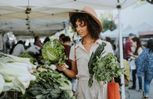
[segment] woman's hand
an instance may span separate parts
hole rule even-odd
[[[74,64],[72,64],[72,68],[70,70],[68,65],[64,63],[65,64],[60,64],[56,65],[56,66],[58,70],[63,72],[64,74],[70,78],[72,78],[76,77],[77,72],[77,68],[75,64],[74,66],[75,63],[71,62]]]
[[[66,68],[65,64],[59,64],[58,66],[57,64],[57,68],[59,71],[63,71],[67,69]]]

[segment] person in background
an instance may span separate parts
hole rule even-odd
[[[11,54],[15,56],[18,56],[25,51],[24,42],[21,40],[20,39],[14,47],[14,49],[12,49],[12,53]]]
[[[40,52],[40,47],[37,46],[32,43],[30,43],[30,47],[29,48],[28,47],[26,51],[34,54],[39,54]]]
[[[14,42],[12,44],[11,50],[10,48],[9,54],[13,54],[12,53],[14,49],[17,44]]]
[[[71,59],[70,61],[69,57],[71,46],[71,40],[69,36],[65,36],[64,38],[63,36],[62,42],[63,40],[64,51],[68,59],[66,60],[66,64],[67,64],[70,70],[71,70],[72,66],[71,65]],[[77,79],[76,78],[68,78],[71,80],[72,84],[72,90],[75,96],[76,91],[77,81]]]
[[[59,39],[59,40],[63,45],[63,39],[65,36],[65,34],[60,34]]]
[[[71,69],[71,62],[69,58],[70,51],[71,47],[71,40],[69,36],[66,36],[62,38],[62,44],[64,47],[64,51],[66,55],[67,58],[66,63],[67,64],[69,68],[67,69]]]
[[[38,47],[42,48],[42,44],[43,45],[41,41],[39,36],[35,36],[34,39],[34,45],[38,46]]]
[[[132,54],[132,49],[131,51],[132,45],[132,38],[136,36],[132,33],[130,33],[127,40],[126,41],[124,47],[124,59],[128,60],[131,56]]]
[[[50,41],[50,38],[48,37],[47,36],[44,40],[43,44],[44,44],[49,41]]]
[[[153,39],[151,39],[147,41],[147,47],[143,49],[142,53],[140,54],[136,60],[137,70],[137,75],[140,76],[144,76],[144,92],[143,94],[145,99],[148,99],[149,95],[150,88],[150,84],[153,78]]]
[[[63,45],[65,49],[64,50],[67,57],[69,57],[70,50],[71,46],[71,40],[69,36],[65,36],[63,39]]]
[[[139,38],[138,37],[134,37],[133,39],[132,37],[132,49],[131,47],[133,54],[132,56],[131,54],[131,61],[134,63],[131,65],[135,67],[132,69],[132,79],[133,83],[132,87],[129,88],[132,89],[136,89],[136,71],[137,67],[135,63],[135,59],[141,54],[143,49],[142,48],[141,42]],[[138,77],[139,91],[143,90],[142,89],[142,78],[143,77],[139,76]]]
[[[31,43],[31,46],[26,50],[29,52],[35,55],[36,56],[40,54],[41,53],[41,49],[43,45],[41,41],[39,36],[35,36],[34,39],[34,43]]]
[[[25,48],[26,50],[31,47],[31,43],[29,41],[27,45],[25,45]]]
[[[105,37],[105,40],[111,43],[112,47],[115,52],[116,49],[116,45],[115,45],[113,40],[109,37]]]
[[[68,59],[66,62],[66,64],[70,67],[71,67],[71,63],[69,59],[69,55],[71,46],[71,40],[69,36],[64,36],[66,35],[62,34],[59,36],[60,43],[61,42],[64,47],[64,51]]]
[[[124,59],[125,59],[129,62],[130,66],[130,76],[131,74],[130,78],[132,81],[132,71],[134,68],[132,67],[136,67],[134,63],[133,65],[133,60],[131,63],[130,59],[133,54],[131,47],[132,49],[132,38],[133,38],[136,36],[132,33],[130,33],[128,37],[123,46],[123,50],[124,54],[122,55],[124,55]]]
[[[59,66],[57,66],[58,70],[62,71],[63,72],[68,76],[72,78],[77,77],[78,79],[78,84],[76,94],[77,99],[107,99],[107,85],[101,82],[102,83],[98,83],[98,82],[94,80],[91,89],[88,85],[88,81],[90,77],[88,66],[88,63],[91,55],[102,42],[103,42],[107,45],[104,47],[104,51],[107,55],[107,53],[113,53],[113,51],[112,47],[110,43],[102,40],[99,37],[100,33],[102,30],[103,29],[101,23],[97,17],[95,12],[92,8],[88,7],[84,7],[83,12],[74,12],[70,13],[70,21],[72,25],[73,30],[77,32],[81,38],[81,40],[76,44],[71,47],[69,59],[70,57],[72,66],[71,70],[70,70],[65,67],[65,65]]]

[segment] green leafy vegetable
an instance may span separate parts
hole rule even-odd
[[[105,83],[110,81],[115,77],[117,77],[121,75],[122,71],[120,67],[119,68],[119,63],[117,62],[117,58],[111,53],[106,54],[105,56],[101,57],[105,52],[103,51],[105,46],[107,45],[104,43],[103,43],[96,49],[95,53],[92,53],[92,54],[89,61],[88,65],[90,76],[88,83],[89,87],[91,87],[93,82],[93,76],[98,82],[102,81],[105,82]]]
[[[73,97],[72,89],[71,86],[72,86],[70,82],[64,75],[59,73],[59,72],[43,68],[41,68],[41,70],[36,72],[35,74],[37,78],[35,82],[34,80],[30,85],[30,87],[26,90],[26,94],[23,97],[23,99],[32,99],[30,98],[35,99],[72,99]]]
[[[93,81],[93,77],[94,73],[93,69],[95,66],[95,62],[97,61],[97,57],[100,57],[101,54],[104,49],[104,48],[106,45],[103,41],[102,44],[99,45],[94,54],[93,52],[90,58],[88,65],[90,76],[89,83],[88,81],[89,86],[92,86]]]
[[[55,63],[60,63],[58,64],[63,63],[64,63],[66,58],[66,56],[64,52],[64,46],[58,41],[60,40],[55,39],[53,40],[52,40],[46,43],[45,44],[42,49],[42,55],[45,60],[49,61],[54,64]]]
[[[104,81],[105,83],[110,81],[115,77],[117,77],[121,75],[122,71],[120,67],[119,68],[119,63],[117,62],[117,58],[111,53],[109,53],[103,57],[99,57],[99,59],[97,56],[97,61],[96,61],[94,69],[93,67],[94,75],[94,76],[97,81]]]
[[[37,59],[33,57],[35,56],[31,53],[26,51],[27,52],[24,52],[19,56],[25,58],[30,58],[30,62],[34,64],[37,60],[35,60]]]
[[[34,65],[30,63],[28,58],[22,58],[6,54],[2,53],[0,53],[0,75],[2,76],[1,80],[1,84],[0,88],[4,87],[2,88],[4,89],[0,90],[1,92],[13,90],[15,91],[22,92],[23,95],[25,91],[27,87],[28,87],[31,80],[35,80],[35,76],[30,73],[34,71],[31,69],[35,66]]]

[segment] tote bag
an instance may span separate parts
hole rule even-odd
[[[108,99],[120,99],[120,90],[118,82],[117,84],[113,79],[112,81],[108,83],[107,87],[107,91]]]

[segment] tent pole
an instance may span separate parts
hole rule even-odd
[[[65,33],[65,34],[69,33],[67,31],[67,23],[65,22],[63,22],[63,25]]]
[[[122,39],[121,26],[120,18],[121,8],[118,8],[118,26],[119,40],[119,44],[120,58],[120,66],[123,70],[124,67],[123,62],[124,61],[123,58],[123,43]],[[121,78],[121,99],[125,99],[125,85],[124,78],[124,74],[122,74],[120,78]]]

